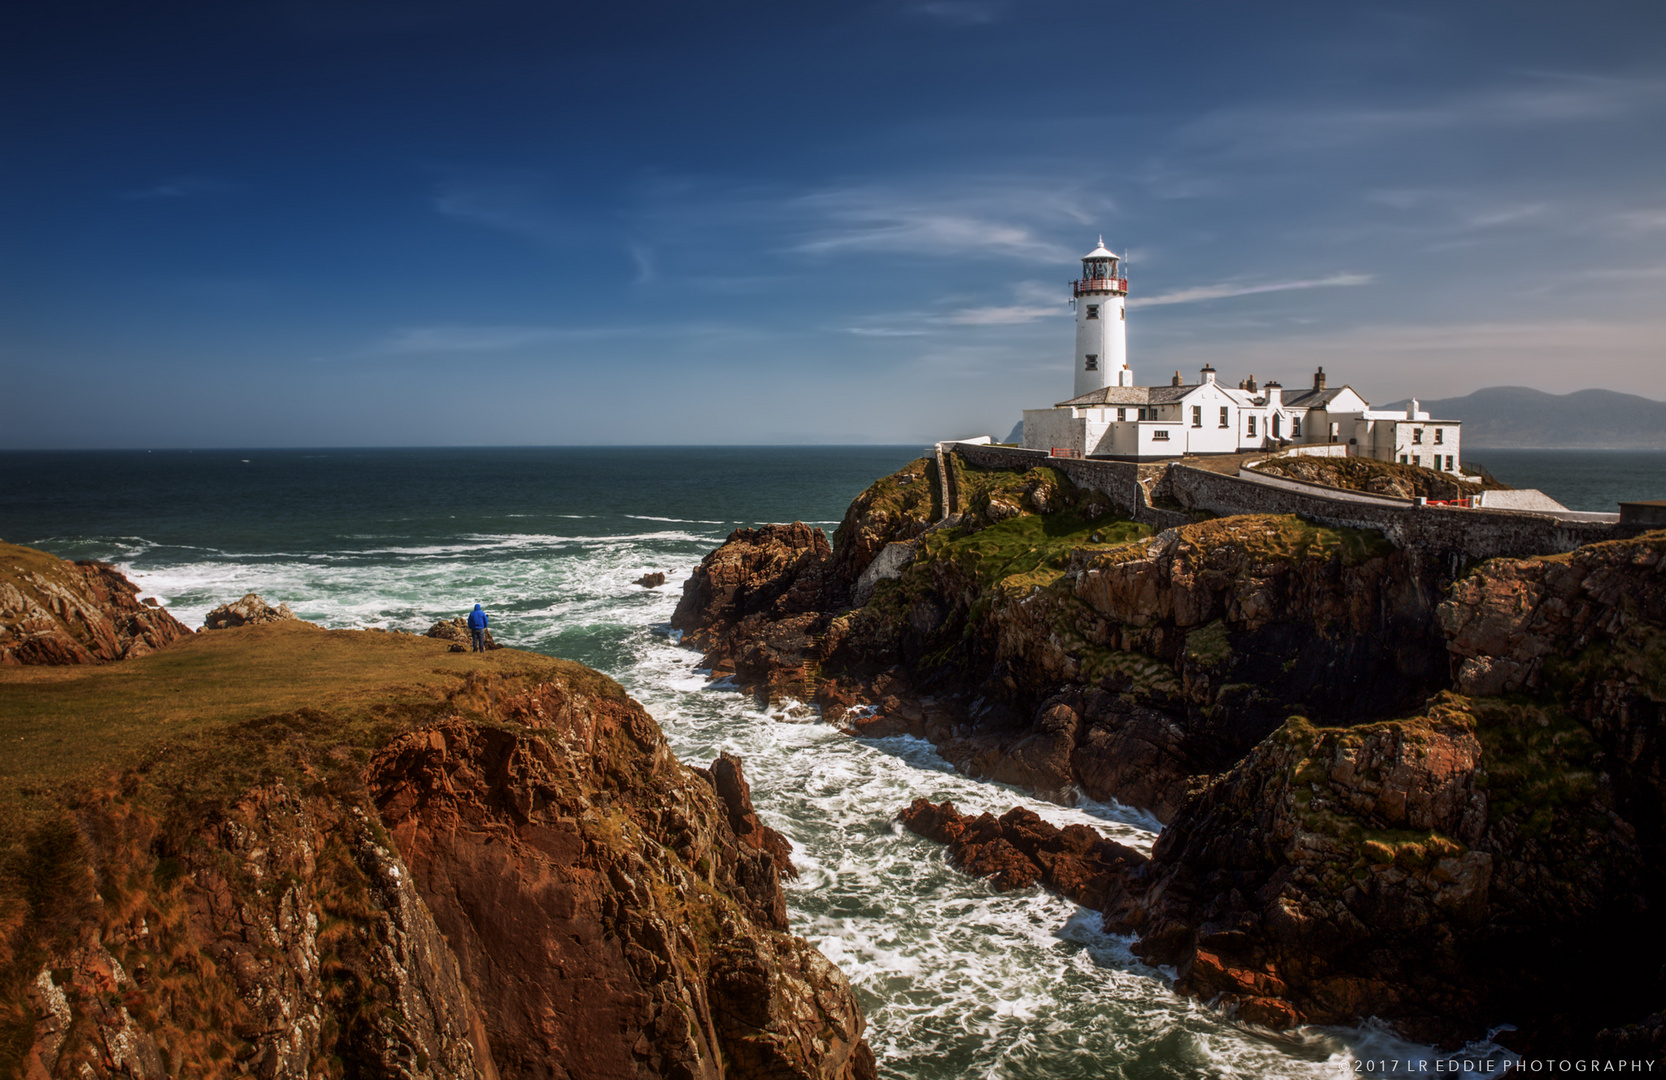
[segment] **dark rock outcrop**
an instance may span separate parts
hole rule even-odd
[[[805,542],[794,560],[720,548],[711,564],[748,564],[751,595],[798,598],[791,607],[685,597],[684,623],[703,627],[696,644],[752,658],[741,682],[772,691],[780,669],[834,721],[861,735],[921,734],[964,770],[1067,802],[1075,791],[1149,807],[1167,824],[1149,860],[1116,855],[1072,876],[1048,868],[1066,843],[1019,816],[967,818],[920,802],[901,815],[913,830],[950,844],[955,863],[1008,889],[1038,884],[1103,905],[1108,928],[1137,936],[1136,953],[1178,971],[1178,986],[1269,1028],[1387,1018],[1418,1040],[1470,1037],[1503,1020],[1519,1025],[1519,1046],[1559,1052],[1652,1045],[1666,994],[1666,936],[1659,919],[1666,886],[1666,778],[1660,742],[1666,682],[1666,532],[1586,546],[1569,554],[1461,565],[1447,555],[1391,545],[1381,536],[1266,514],[1216,519],[1144,535],[1091,509],[1085,496],[1039,470],[993,477],[955,462],[960,517],[936,523],[931,463],[917,463],[906,486],[889,477],[853,504],[830,555]],[[882,552],[903,550],[876,585],[854,589]]]
[[[716,676],[732,675],[739,683],[768,697],[790,696],[807,697],[816,682],[812,666],[817,639],[829,623],[829,596],[838,589],[830,567],[831,549],[822,530],[798,523],[735,530],[721,547],[706,558],[684,586],[684,593],[671,619],[671,627],[682,632],[684,643],[705,651],[705,663]]]
[[[94,561],[71,562],[34,549],[0,543],[0,665],[30,665],[99,664],[143,656],[193,633],[152,599],[140,602],[137,588],[111,565]]]
[[[896,817],[914,833],[948,845],[951,861],[975,876],[989,878],[996,889],[1006,891],[1040,884],[1087,907],[1101,909],[1116,888],[1119,875],[1146,862],[1144,855],[1126,846],[1104,838],[1086,825],[1074,824],[1061,829],[1041,819],[1034,812],[1018,806],[997,818],[987,812],[975,818],[959,814],[951,803],[933,804],[921,797]]]
[[[642,575],[634,583],[645,588],[655,588],[662,586],[666,583],[666,574],[663,572],[650,572]]]

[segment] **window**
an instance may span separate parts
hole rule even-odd
[[[1434,431],[1434,437],[1433,441],[1435,445],[1442,445],[1444,440],[1443,439],[1444,429],[1436,428]]]
[[[1302,434],[1302,422],[1300,417],[1293,416],[1291,419],[1291,432],[1292,438],[1301,438]]]
[[[1088,304],[1086,308],[1085,318],[1091,320],[1099,320],[1100,305],[1096,304]]]
[[[1098,356],[1095,354],[1087,354],[1085,358],[1085,370],[1090,371],[1098,371]]]
[[[1119,316],[1125,321],[1126,315],[1125,309],[1119,309]]]
[[[1445,465],[1446,471],[1454,471],[1454,460],[1453,455],[1446,455],[1445,460]]]
[[[1202,405],[1195,405],[1192,410],[1192,427],[1197,428],[1202,428]]]
[[[1122,422],[1126,421],[1126,408],[1118,408],[1116,417],[1118,422]]]
[[[1412,431],[1412,445],[1420,445],[1422,442],[1423,429],[1419,428],[1414,428]]]
[[[1224,428],[1230,427],[1230,415],[1229,406],[1220,406],[1219,427]]]
[[[1153,441],[1169,441],[1169,432],[1166,430],[1155,430],[1152,434]]]
[[[1402,454],[1399,458],[1399,463],[1404,464],[1408,464],[1408,455]]]
[[[1253,438],[1256,434],[1256,418],[1253,414],[1247,417],[1247,435]]]

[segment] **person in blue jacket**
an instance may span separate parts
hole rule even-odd
[[[485,639],[486,629],[489,623],[489,618],[482,609],[481,605],[477,603],[468,617],[468,625],[471,632],[472,644],[472,651],[481,652],[485,650]]]

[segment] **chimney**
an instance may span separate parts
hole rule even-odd
[[[1208,363],[1201,369],[1201,383],[1206,384],[1213,384],[1216,380],[1216,370]]]
[[[1172,386],[1179,387],[1184,385],[1180,371],[1176,370],[1172,379]]]
[[[1314,376],[1313,390],[1318,391],[1322,391],[1326,389],[1326,377],[1322,366],[1319,366]]]
[[[1282,403],[1282,384],[1276,381],[1269,381],[1265,387],[1267,394],[1267,400],[1268,404],[1274,407],[1280,407]]]
[[[1409,401],[1406,418],[1409,420],[1414,420],[1418,419],[1419,407],[1419,401],[1414,398]]]
[[[1254,375],[1252,374],[1245,380],[1241,381],[1239,388],[1249,393],[1253,394],[1258,391],[1258,386]]]

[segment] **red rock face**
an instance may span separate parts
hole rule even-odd
[[[1146,862],[1143,854],[1102,837],[1085,825],[1072,825],[1060,830],[1025,808],[1015,808],[998,818],[986,813],[974,818],[959,814],[951,803],[933,804],[922,797],[896,816],[913,832],[949,846],[951,861],[972,875],[990,879],[995,888],[1002,891],[1026,888],[1039,883],[1087,907],[1102,908],[1119,875]]]
[[[833,587],[830,570],[831,550],[823,531],[799,523],[736,530],[721,547],[708,556],[690,578],[670,624],[683,632],[686,644],[705,650],[704,662],[717,676],[731,675],[745,688],[771,699],[786,696],[809,697],[816,679],[810,668],[816,653],[816,639],[827,627]]]
[[[0,544],[0,664],[100,664],[146,655],[192,632],[161,607],[139,602],[137,589],[112,566],[92,561],[69,562],[32,549]]]
[[[91,794],[18,845],[41,863],[45,900],[6,906],[0,950],[31,965],[12,986],[33,1016],[33,1038],[23,1049],[23,1076],[143,1080],[185,1077],[419,1076],[440,1080],[542,1080],[553,1077],[709,1080],[870,1080],[877,1075],[858,1006],[845,977],[808,943],[788,933],[780,877],[790,846],[757,818],[739,759],[723,757],[708,771],[678,764],[651,717],[609,682],[569,665],[540,683],[474,681],[468,698],[492,720],[453,718],[393,738],[360,769],[350,748],[330,745],[315,715],[265,718],[262,737],[284,741],[296,773],[205,804],[146,794],[146,773],[129,773],[113,790]],[[31,1017],[13,1006],[6,1023],[26,1031]]]
[[[371,764],[372,787],[380,812],[481,1003],[497,1068],[503,1077],[755,1077],[853,1078],[873,1075],[859,1011],[843,976],[805,942],[788,935],[779,874],[788,867],[786,840],[757,821],[738,759],[721,758],[707,774],[677,766],[653,721],[631,701],[576,698],[554,686],[510,707],[541,734],[537,739],[459,724],[409,736],[386,748]]]

